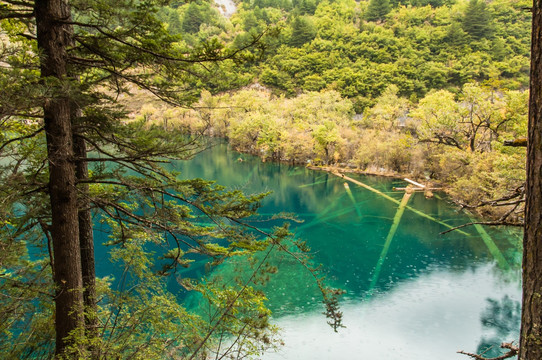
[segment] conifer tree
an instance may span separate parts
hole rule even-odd
[[[542,7],[540,2],[534,1],[532,10],[533,16],[532,25],[531,62],[531,76],[529,106],[529,117],[527,153],[527,171],[525,217],[525,223],[523,245],[523,282],[522,315],[519,356],[520,360],[538,359],[542,357],[542,224],[541,217],[542,195],[541,169],[542,159],[542,115],[540,110],[542,106],[542,49],[541,45],[542,39]]]
[[[316,30],[314,26],[306,18],[301,16],[294,17],[292,24],[292,34],[289,40],[289,45],[296,47],[300,47],[304,44],[314,39],[316,35]]]
[[[493,31],[491,21],[492,21],[491,14],[486,3],[482,0],[470,0],[465,12],[462,23],[463,30],[467,33],[474,39],[478,40],[484,38],[488,38],[492,36]]]
[[[192,2],[188,7],[184,15],[182,25],[182,30],[188,33],[194,33],[198,32],[201,24],[204,23],[204,16],[202,12],[201,7],[197,2]]]
[[[367,10],[365,14],[365,19],[369,21],[383,21],[388,13],[391,11],[391,8],[389,0],[370,0]]]

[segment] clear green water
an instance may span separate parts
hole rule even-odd
[[[336,333],[326,324],[319,295],[310,274],[290,258],[275,256],[273,260],[279,269],[266,288],[275,323],[283,329],[284,348],[279,352],[264,355],[264,359],[417,359],[465,359],[457,351],[479,352],[490,346],[517,339],[519,331],[521,233],[514,229],[485,228],[487,236],[473,227],[465,228],[467,235],[456,232],[440,235],[447,228],[406,208],[401,217],[397,217],[398,204],[352,183],[346,189],[344,180],[327,173],[277,163],[263,163],[257,158],[228,151],[226,145],[220,144],[188,161],[173,165],[187,178],[200,177],[249,193],[271,191],[260,212],[263,216],[282,211],[295,213],[302,223],[292,223],[291,229],[311,247],[315,263],[323,265],[330,285],[346,290],[342,303],[346,328]],[[409,206],[448,224],[458,225],[471,220],[443,199],[425,199],[422,193],[416,193],[407,201]],[[401,202],[404,193],[392,192],[392,186],[404,187],[406,182],[388,178],[348,175]],[[214,269],[212,274],[233,277],[248,267],[241,260]],[[191,275],[204,273],[204,264],[191,270]],[[106,262],[97,266],[102,275],[109,270]],[[396,230],[392,237],[389,233],[395,218]],[[491,349],[485,356],[498,354]],[[171,287],[175,288],[176,281],[172,278]]]

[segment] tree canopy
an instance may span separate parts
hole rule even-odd
[[[319,1],[308,7],[306,2],[270,1],[240,2],[237,12],[229,19],[231,26],[225,24],[224,31],[212,35],[217,38],[240,42],[255,31],[259,31],[269,24],[275,24],[284,29],[277,37],[264,40],[266,52],[243,70],[251,77],[287,96],[293,96],[302,92],[325,89],[339,91],[343,97],[352,99],[358,114],[373,103],[391,83],[398,87],[400,95],[415,101],[420,99],[433,89],[444,89],[456,92],[467,82],[499,81],[502,87],[516,90],[525,89],[528,85],[530,14],[524,9],[530,5],[523,0],[514,2],[502,1],[487,3],[483,1],[466,1],[422,3],[414,2],[388,2],[381,0],[364,1],[336,0],[332,1]]]

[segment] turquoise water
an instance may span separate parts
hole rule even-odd
[[[264,163],[254,157],[229,151],[222,143],[186,162],[180,162],[173,165],[182,177],[212,179],[223,185],[249,193],[272,191],[263,204],[260,213],[263,218],[281,211],[295,213],[300,222],[291,222],[291,228],[297,237],[306,241],[312,250],[314,263],[323,265],[329,284],[346,290],[341,302],[346,327],[335,334],[326,323],[319,295],[311,276],[304,268],[290,258],[277,255],[273,259],[279,270],[266,286],[267,293],[275,324],[281,326],[285,345],[279,352],[266,354],[263,359],[465,359],[457,351],[479,352],[490,346],[518,339],[519,327],[521,235],[516,229],[465,228],[463,233],[456,232],[440,235],[447,228],[438,221],[454,226],[470,221],[469,217],[443,199],[425,199],[421,192],[411,196],[401,217],[397,213],[404,193],[392,191],[392,187],[406,186],[403,180],[356,175],[349,176],[381,192],[376,193],[328,173],[278,163]],[[240,259],[213,270],[213,275],[234,276],[248,267]],[[192,275],[205,273],[204,263],[191,269]],[[98,272],[107,272],[107,263],[98,264]],[[263,228],[272,226],[275,222],[262,224]],[[431,216],[433,220],[421,216],[419,212]],[[175,288],[176,280],[172,279],[170,286]],[[486,356],[498,353],[491,349]]]

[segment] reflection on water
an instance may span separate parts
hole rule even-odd
[[[516,229],[472,228],[441,235],[447,227],[469,222],[470,218],[440,198],[426,199],[418,192],[406,200],[400,192],[392,192],[392,187],[405,187],[405,182],[395,179],[354,175],[350,177],[371,187],[372,191],[330,174],[282,164],[264,163],[253,157],[227,151],[223,144],[196,156],[195,160],[174,164],[185,178],[199,177],[216,180],[221,184],[250,193],[266,191],[274,192],[264,202],[260,212],[263,219],[279,211],[295,213],[300,221],[291,223],[291,230],[312,248],[314,263],[323,265],[330,285],[344,289],[343,308],[346,328],[335,334],[324,319],[319,293],[310,274],[292,258],[277,254],[271,255],[272,263],[280,269],[265,287],[276,324],[284,329],[285,348],[279,353],[266,355],[265,359],[384,359],[388,360],[465,359],[455,351],[476,352],[503,341],[514,341],[519,335],[520,267],[520,234]],[[234,277],[249,273],[247,260],[237,259],[213,270],[210,276]],[[201,262],[180,276],[198,276],[205,273],[205,263]],[[276,221],[256,224],[268,228],[282,222]],[[186,301],[193,304],[198,302],[190,297]],[[172,278],[171,288],[175,290],[176,282]],[[403,212],[397,211],[403,200]]]
[[[484,335],[481,340],[478,346],[478,353],[487,352],[495,353],[492,350],[500,346],[502,339],[517,339],[517,330],[520,326],[521,318],[521,302],[517,299],[513,299],[507,293],[498,300],[498,294],[492,294],[491,297],[486,299],[487,303],[486,309],[481,315],[481,320],[484,331]]]
[[[343,304],[344,317],[347,328],[335,333],[328,328],[319,312],[314,312],[278,318],[275,322],[284,329],[285,348],[277,353],[267,354],[263,359],[384,359],[388,360],[421,359],[465,359],[464,355],[455,354],[459,350],[476,350],[481,337],[487,337],[487,327],[479,320],[487,315],[487,298],[496,297],[505,297],[512,302],[519,302],[517,282],[502,282],[490,264],[461,272],[437,270],[403,282],[389,291],[365,301],[350,301]],[[515,330],[510,339],[517,335],[517,323]],[[513,298],[508,294],[517,294]]]

